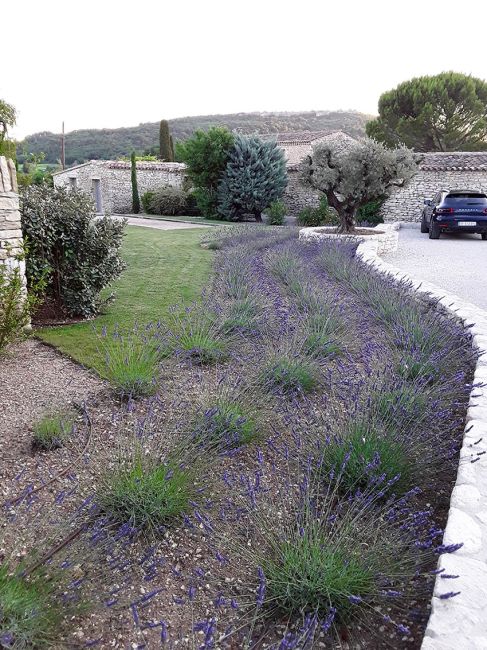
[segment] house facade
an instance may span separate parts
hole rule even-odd
[[[96,206],[97,213],[120,214],[129,214],[132,210],[131,166],[129,162],[117,161],[94,160],[58,172],[53,175],[55,187],[62,186],[80,190],[92,196]],[[185,174],[185,165],[180,163],[153,162],[139,161],[136,164],[139,195],[158,188],[164,185],[178,187],[182,186]]]
[[[487,152],[433,152],[423,154],[417,173],[406,187],[397,189],[382,205],[381,214],[385,222],[404,221],[412,222],[420,221],[425,199],[431,199],[441,190],[469,189],[482,191],[487,193]]]

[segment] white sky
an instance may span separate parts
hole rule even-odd
[[[375,114],[379,94],[414,76],[454,70],[487,79],[487,2],[483,0],[384,0],[129,0],[24,0],[10,4],[2,11],[0,97],[18,108],[18,125],[10,134],[18,138],[43,130],[59,132],[64,119],[67,130],[126,126],[180,116],[252,111],[353,109]]]

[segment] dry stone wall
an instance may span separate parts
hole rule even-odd
[[[19,262],[16,258],[22,250],[23,238],[22,240],[21,219],[19,209],[19,201],[16,174],[14,163],[10,160],[0,155],[0,264],[6,264],[10,266],[19,265],[22,267],[22,273],[25,274],[24,262]]]
[[[129,214],[132,210],[131,168],[129,163],[112,161],[90,161],[90,162],[65,170],[54,175],[54,182],[56,186],[76,187],[78,189],[94,197],[94,181],[100,181],[101,211],[110,214]],[[146,192],[165,186],[182,187],[185,176],[185,165],[178,163],[162,163],[141,162],[137,163],[137,183],[140,196]]]
[[[464,189],[478,190],[487,192],[487,171],[426,171],[420,170],[407,186],[399,189],[382,205],[381,212],[385,222],[405,221],[410,222],[420,221],[424,204],[424,199],[431,199],[441,190]]]

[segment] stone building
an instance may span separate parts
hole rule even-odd
[[[131,166],[129,162],[117,161],[94,160],[57,172],[53,175],[55,186],[65,186],[78,189],[93,196],[98,213],[119,214],[129,214],[132,210]],[[183,185],[185,165],[180,163],[138,161],[136,164],[139,195],[166,185],[179,187]]]
[[[356,143],[355,139],[339,130],[337,131],[300,132],[288,132],[264,136],[270,139],[274,139],[284,151],[287,162],[288,180],[288,185],[283,199],[288,209],[289,214],[296,215],[304,208],[309,206],[316,207],[319,203],[320,193],[309,188],[302,186],[300,182],[299,164],[305,156],[311,154],[313,147],[319,143],[324,142],[328,143],[340,152]]]
[[[385,202],[380,210],[385,222],[404,221],[420,221],[425,199],[432,199],[441,190],[467,189],[487,192],[487,152],[433,152],[424,154],[419,166],[418,172],[406,187],[397,189]]]

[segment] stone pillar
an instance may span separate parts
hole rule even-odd
[[[22,251],[22,242],[21,219],[19,209],[19,200],[15,167],[13,161],[0,155],[0,263],[6,264],[10,267],[20,265],[22,273],[25,279],[25,263],[16,259]]]

